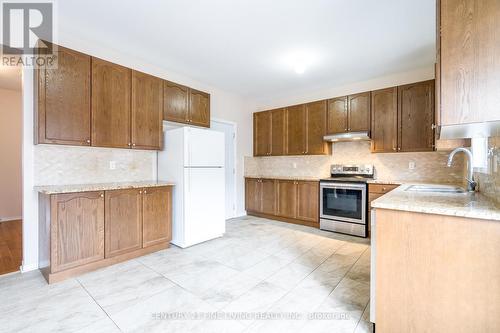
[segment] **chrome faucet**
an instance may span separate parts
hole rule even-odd
[[[466,154],[468,161],[468,175],[466,179],[468,183],[467,187],[467,191],[472,192],[474,192],[478,183],[474,181],[472,162],[473,162],[473,157],[472,153],[469,149],[460,147],[455,149],[450,153],[448,160],[447,167],[451,167],[455,154],[459,152],[463,152]]]

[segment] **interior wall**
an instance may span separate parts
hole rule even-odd
[[[488,157],[487,168],[479,172],[474,172],[475,179],[479,184],[479,188],[480,192],[496,201],[500,204],[500,137],[492,137],[488,139],[489,153]]]
[[[383,153],[371,154],[369,141],[364,142],[341,142],[333,144],[332,155],[324,156],[294,156],[272,157],[247,157],[245,171],[247,176],[262,177],[271,177],[324,178],[329,177],[331,164],[371,164],[375,165],[376,179],[389,182],[432,182],[461,184],[464,179],[463,171],[465,166],[463,157],[458,156],[451,168],[446,167],[449,151],[412,153]],[[410,161],[415,164],[415,169],[409,169]]]
[[[22,213],[22,160],[21,156],[22,148],[22,96],[21,91],[4,89],[0,89],[0,164],[1,168],[0,177],[0,221],[14,220],[21,219]]]

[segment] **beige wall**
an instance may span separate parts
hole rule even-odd
[[[450,169],[446,165],[449,151],[413,153],[385,153],[371,154],[370,149],[370,142],[342,142],[333,144],[332,156],[294,156],[272,157],[247,157],[245,161],[245,176],[259,176],[276,177],[281,176],[325,178],[329,176],[329,169],[331,164],[374,164],[376,171],[376,178],[384,181],[421,182],[462,183],[464,178],[464,160],[459,155]],[[409,162],[415,162],[415,169],[409,170]]]
[[[0,220],[21,218],[22,214],[22,160],[21,156],[22,148],[22,96],[20,91],[0,89],[0,163],[1,167],[0,174]]]
[[[156,152],[152,151],[145,151],[122,149],[44,145],[36,145],[34,148],[34,181],[35,185],[55,185],[72,184],[95,183],[154,180],[156,179]],[[110,161],[116,162],[116,169],[110,170]]]
[[[479,183],[480,191],[484,194],[492,198],[500,203],[500,137],[489,138],[489,146],[491,153],[488,157],[488,165],[487,170],[480,172],[475,172],[475,178]]]

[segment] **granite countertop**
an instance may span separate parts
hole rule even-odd
[[[371,202],[371,207],[385,209],[406,211],[423,213],[443,215],[500,221],[500,205],[491,199],[480,193],[441,193],[404,191],[413,184],[403,184],[403,185],[375,200]]]
[[[152,187],[172,186],[176,185],[172,182],[162,181],[143,181],[139,182],[125,182],[107,183],[85,184],[63,185],[58,185],[36,186],[34,188],[35,191],[46,194],[52,194],[73,193],[78,192],[101,191],[106,190],[129,189],[137,188]]]
[[[288,180],[294,180],[313,181],[318,181],[323,178],[318,177],[306,176],[280,176],[260,175],[245,175],[245,178],[252,178],[267,179]],[[325,178],[327,177],[322,177]]]

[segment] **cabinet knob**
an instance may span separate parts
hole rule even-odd
[[[127,145],[130,146],[133,144],[129,142]]]
[[[147,191],[145,190],[142,192],[145,194],[147,194]]]
[[[391,148],[394,150],[392,151],[396,151],[397,150],[396,147]]]
[[[141,190],[140,189],[139,194],[142,194],[144,192]]]
[[[134,147],[137,145],[134,143],[131,145]]]
[[[100,196],[102,199],[104,197],[104,193],[101,193]]]
[[[92,140],[88,139],[87,138],[86,143],[90,143],[89,144],[92,142],[90,141]]]

